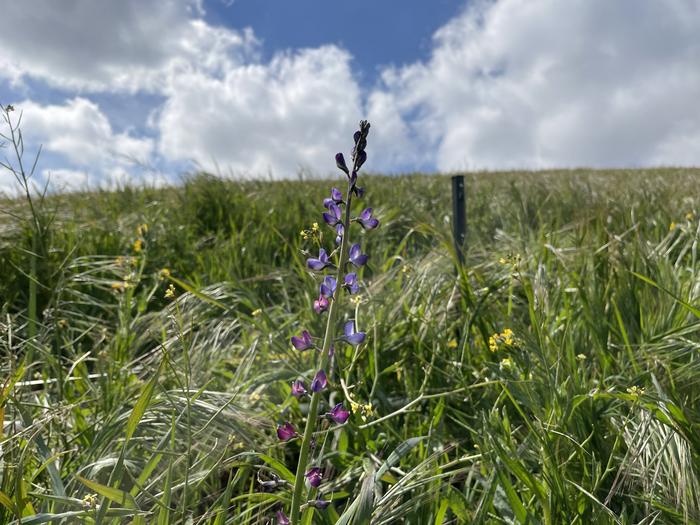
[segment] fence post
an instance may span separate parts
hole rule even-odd
[[[454,175],[452,179],[453,222],[453,235],[455,248],[460,265],[464,263],[464,254],[466,247],[466,233],[467,229],[466,216],[466,196],[465,179],[464,175]]]

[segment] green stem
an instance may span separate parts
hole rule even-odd
[[[321,392],[314,392],[311,397],[307,419],[301,445],[296,473],[290,516],[291,525],[297,525],[300,520],[300,509],[303,489],[305,484],[304,477],[308,463],[311,440],[316,428]],[[329,308],[328,317],[321,354],[319,370],[324,370],[329,362],[329,350],[335,335],[335,325],[337,313],[336,300],[348,251],[348,241],[350,226],[350,213],[352,193],[348,182],[347,198],[345,212],[344,228],[336,276],[337,288]]]

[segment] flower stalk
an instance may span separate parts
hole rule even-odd
[[[326,252],[321,248],[318,259],[312,258],[306,264],[314,271],[335,270],[335,279],[327,276],[322,280],[320,297],[314,304],[314,309],[318,314],[327,311],[328,315],[316,375],[310,389],[310,402],[304,431],[301,437],[301,443],[292,495],[289,524],[298,525],[301,521],[302,514],[327,507],[329,502],[313,499],[322,480],[319,466],[309,470],[311,445],[317,428],[322,396],[326,387],[326,372],[331,375],[329,367],[338,323],[340,294],[344,291],[350,294],[358,293],[357,273],[345,274],[350,263],[359,268],[367,262],[367,255],[362,253],[358,244],[350,245],[349,237],[351,222],[356,221],[366,229],[374,229],[379,223],[373,216],[371,207],[363,211],[359,219],[352,219],[351,214],[353,195],[361,197],[365,191],[357,187],[357,172],[366,160],[366,138],[370,127],[368,122],[362,120],[359,131],[354,134],[353,162],[352,171],[348,169],[342,154],[336,154],[336,166],[348,176],[346,199],[343,204],[341,192],[333,187],[331,198],[324,201],[324,206],[330,211],[323,214],[324,221],[337,232],[336,244],[340,244],[336,267],[329,262]],[[345,424],[350,414],[339,403],[329,412],[324,412],[324,417],[329,417],[338,424]],[[364,333],[356,333],[354,321],[349,321],[353,326],[350,334],[347,322],[343,340],[352,345],[360,344],[364,339]],[[303,501],[305,483],[313,479],[308,496],[312,498],[310,502]],[[299,338],[295,338],[293,344],[298,349],[305,344],[298,345]],[[344,204],[344,215],[340,208]]]

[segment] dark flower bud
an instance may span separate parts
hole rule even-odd
[[[357,158],[356,165],[358,169],[364,164],[367,159],[367,153],[364,151],[360,151]]]
[[[342,153],[337,153],[335,157],[337,167],[341,170],[347,174],[349,174],[349,170],[346,165],[344,157]]]
[[[307,501],[307,506],[310,507],[321,509],[321,510],[325,509],[330,505],[331,501],[325,500],[311,500]]]

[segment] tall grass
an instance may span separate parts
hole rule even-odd
[[[468,174],[468,249],[463,267],[457,263],[450,234],[450,180],[438,174],[364,178],[383,226],[364,240],[372,258],[364,276],[369,285],[360,315],[370,341],[357,351],[338,349],[344,395],[357,404],[349,425],[326,436],[326,458],[335,473],[322,490],[333,506],[314,515],[318,523],[334,523],[355,500],[365,505],[354,523],[682,524],[700,522],[700,321],[697,246],[699,222],[697,170],[655,170]],[[305,408],[289,401],[289,384],[300,375],[312,373],[312,361],[289,348],[289,336],[305,326],[320,331],[300,234],[328,190],[328,181],[232,182],[199,174],[177,188],[131,189],[50,196],[45,203],[53,219],[41,234],[47,248],[36,261],[36,334],[31,334],[31,262],[36,253],[26,200],[3,200],[0,228],[0,360],[2,431],[0,438],[0,523],[262,524],[272,517],[288,494],[260,483],[276,479],[292,482],[299,447],[277,444],[275,422],[300,419]],[[165,297],[171,283],[176,297]]]

